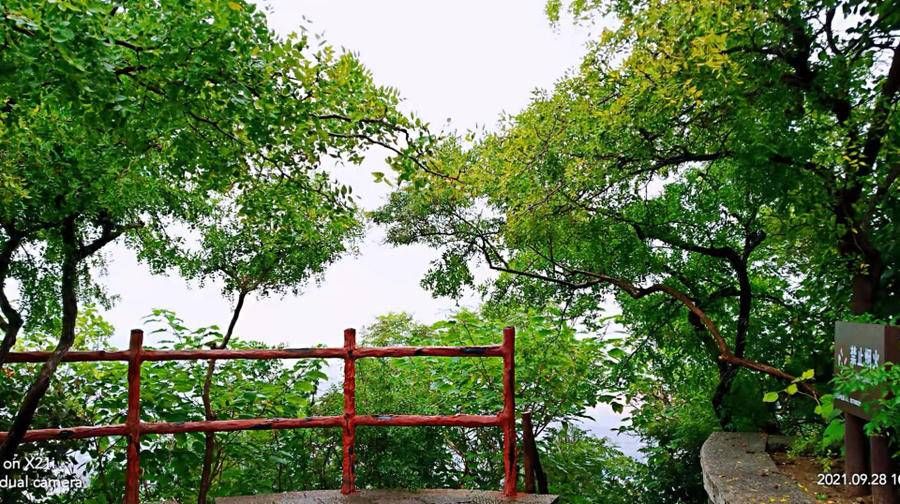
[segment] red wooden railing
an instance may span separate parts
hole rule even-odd
[[[128,402],[125,424],[28,430],[23,442],[119,436],[127,437],[127,459],[124,504],[138,504],[140,481],[140,437],[144,434],[164,434],[272,429],[340,427],[343,432],[342,494],[355,492],[354,453],[356,426],[424,426],[501,427],[503,436],[504,477],[503,494],[510,497],[516,495],[516,448],[514,386],[514,353],[515,331],[512,326],[503,330],[503,344],[494,346],[448,347],[357,347],[355,329],[345,329],[343,348],[264,349],[148,350],[143,349],[143,331],[132,330],[129,351],[75,351],[67,353],[63,360],[67,362],[128,361]],[[140,370],[143,362],[166,361],[243,359],[260,360],[300,358],[331,358],[344,360],[344,415],[300,418],[273,418],[179,422],[142,422],[140,418]],[[474,415],[460,414],[449,416],[394,415],[357,415],[355,400],[355,360],[363,358],[393,358],[419,356],[458,357],[503,357],[503,408],[497,415]],[[42,362],[48,359],[50,352],[17,352],[8,354],[8,362]],[[0,433],[0,443],[7,437],[8,433]]]

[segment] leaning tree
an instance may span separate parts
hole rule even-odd
[[[119,238],[145,258],[157,259],[223,210],[224,199],[264,184],[290,192],[292,219],[309,218],[309,226],[320,226],[328,213],[350,204],[349,190],[330,181],[319,164],[326,157],[357,163],[368,145],[383,145],[403,159],[428,141],[419,122],[396,111],[399,99],[394,89],[378,86],[359,61],[303,34],[280,39],[267,26],[264,14],[247,1],[139,1],[126,4],[101,0],[38,3],[13,0],[0,6],[0,223],[0,328],[5,332],[0,357],[1,366],[22,328],[58,321],[60,340],[23,398],[0,454],[4,461],[13,456],[61,360],[72,344],[79,302],[105,296],[90,273],[103,263],[102,249]],[[279,225],[285,214],[256,200],[253,210],[259,232]],[[307,266],[314,271],[332,258],[330,253],[310,252]],[[231,211],[246,212],[248,205],[237,205]]]
[[[294,179],[278,177],[265,180],[253,180],[235,187],[214,202],[214,209],[196,223],[195,243],[160,241],[157,247],[147,247],[141,252],[157,270],[178,269],[183,276],[200,281],[219,280],[224,294],[236,300],[223,337],[210,342],[212,348],[225,349],[231,340],[248,296],[262,297],[288,293],[298,294],[307,282],[322,274],[328,265],[353,247],[355,239],[362,234],[361,216],[352,203],[341,196],[350,189],[332,183],[324,173],[315,177],[318,191],[308,191]],[[205,504],[217,474],[214,468],[222,466],[226,453],[218,444],[215,432],[206,432],[200,481],[198,487],[198,503]],[[219,414],[213,407],[212,392],[216,362],[209,360],[200,393],[205,420],[216,420]]]

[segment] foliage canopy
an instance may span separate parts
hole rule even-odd
[[[685,491],[684,500],[701,496],[695,468],[699,443],[714,426],[732,429],[792,429],[798,419],[815,418],[813,401],[761,402],[765,391],[792,385],[805,397],[827,392],[832,372],[831,345],[835,320],[897,321],[900,286],[898,235],[900,157],[900,17],[892,2],[837,1],[634,1],[549,1],[552,20],[566,8],[582,23],[601,19],[609,24],[590,44],[581,66],[548,91],[540,91],[523,111],[503,117],[495,133],[474,132],[447,138],[429,159],[430,171],[416,170],[375,215],[394,244],[424,243],[443,252],[422,283],[438,294],[457,294],[474,283],[473,265],[486,265],[500,274],[485,286],[496,304],[540,306],[553,301],[587,326],[602,326],[611,300],[622,308],[615,320],[631,334],[620,350],[627,356],[609,376],[613,388],[638,407],[632,426],[647,439],[653,477],[676,476],[660,485]],[[796,379],[813,368],[816,382]]]

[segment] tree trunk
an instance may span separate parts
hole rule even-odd
[[[733,383],[739,369],[738,367],[727,363],[722,363],[719,367],[719,382],[715,390],[711,400],[713,408],[720,425],[725,430],[731,422],[731,416],[724,403],[725,399],[730,392]]]
[[[884,265],[881,253],[873,242],[868,231],[868,223],[860,220],[854,206],[860,203],[863,192],[861,180],[857,180],[851,188],[839,191],[838,200],[834,210],[838,224],[844,226],[845,230],[838,243],[838,250],[847,260],[847,265],[852,275],[850,309],[855,315],[874,312],[881,293],[880,283]]]
[[[217,445],[214,432],[206,432],[203,462],[200,484],[198,490],[198,504],[208,504],[208,494],[213,481],[212,468],[216,455]],[[215,366],[215,360],[209,360],[203,388],[202,399],[206,420],[214,420],[216,416],[212,409],[210,395]],[[229,326],[222,342],[215,348],[222,349],[226,348],[228,343],[231,338],[238,319],[241,313],[248,292],[240,291]]]
[[[11,304],[6,294],[6,280],[8,276],[14,252],[21,244],[21,237],[12,233],[11,235],[0,251],[0,311],[5,319],[3,322],[2,327],[4,334],[3,340],[0,344],[0,368],[2,368],[7,356],[17,339],[17,335],[23,324],[23,320],[20,314]]]
[[[749,329],[752,305],[752,288],[747,270],[746,259],[740,265],[735,267],[737,273],[739,284],[739,306],[734,349],[734,355],[740,358],[744,358]]]
[[[712,406],[717,419],[721,427],[725,429],[730,422],[730,415],[723,407],[725,398],[730,391],[731,385],[736,374],[736,366],[719,359],[719,354],[713,342],[706,336],[707,332],[706,329],[695,313],[688,312],[688,320],[700,340],[704,345],[711,358],[715,360],[718,368],[719,376],[719,382],[711,399]]]
[[[16,342],[18,333],[24,322],[20,319],[15,319],[13,320],[8,320],[5,328],[3,340],[0,344],[0,370],[5,363],[6,358],[13,346]]]
[[[739,358],[743,358],[745,353],[750,321],[752,305],[752,289],[747,268],[746,257],[752,249],[748,243],[746,256],[740,260],[731,261],[737,275],[739,286],[738,317],[736,325],[736,332],[734,348],[734,355]],[[719,382],[711,399],[713,407],[720,425],[725,430],[730,423],[731,416],[724,404],[726,398],[731,391],[732,385],[739,371],[740,367],[727,363],[719,361]]]
[[[77,242],[75,217],[68,217],[62,225],[63,258],[62,265],[61,294],[62,308],[62,325],[60,339],[54,351],[42,367],[37,377],[27,392],[20,406],[12,425],[8,436],[0,448],[0,462],[12,459],[33,419],[39,405],[48,388],[58,366],[74,342],[78,308],[77,301],[77,269],[79,252]],[[0,463],[0,476],[7,474]]]
[[[851,310],[853,314],[862,314],[871,312],[874,310],[878,288],[878,281],[869,274],[857,273],[853,277],[852,281],[851,302]]]
[[[211,432],[205,432],[205,442],[203,462],[200,485],[198,492],[198,504],[208,504],[208,495],[212,482],[212,467],[215,457],[216,444],[215,433]],[[207,420],[212,419],[207,416]]]

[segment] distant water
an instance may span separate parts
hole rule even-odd
[[[608,405],[603,404],[587,409],[585,414],[594,420],[584,419],[580,422],[580,426],[595,436],[607,438],[625,454],[641,461],[646,460],[640,450],[643,445],[638,437],[625,433],[618,432],[616,429],[628,424],[627,418],[630,414],[628,408],[621,414],[613,411]]]

